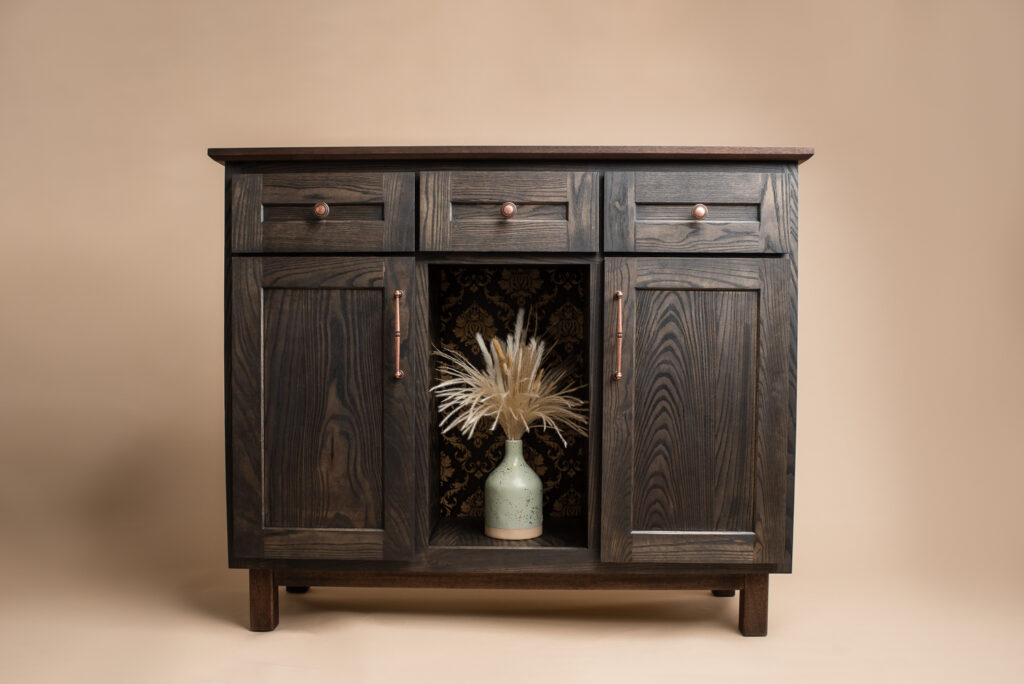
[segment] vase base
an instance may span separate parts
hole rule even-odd
[[[541,536],[543,532],[543,526],[539,525],[531,528],[515,529],[496,528],[485,525],[484,532],[486,536],[497,539],[508,540],[521,540],[532,539]]]

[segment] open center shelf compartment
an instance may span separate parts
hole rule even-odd
[[[545,367],[566,366],[573,385],[582,386],[576,395],[587,401],[588,416],[594,403],[591,393],[590,302],[593,263],[436,263],[429,266],[429,309],[432,346],[460,351],[474,364],[483,365],[483,357],[474,336],[479,332],[486,341],[512,333],[519,308],[525,309],[529,336],[538,335],[550,349],[545,356]],[[443,434],[438,426],[441,419],[431,394],[432,421],[430,455],[434,483],[431,511],[432,528],[429,540],[430,547],[587,548],[593,481],[591,437],[562,431],[566,445],[553,430],[532,429],[523,436],[525,458],[544,483],[544,534],[536,539],[511,541],[493,539],[483,534],[484,484],[487,476],[504,456],[504,436],[499,427],[492,433],[489,424],[481,423],[470,438],[453,429]],[[438,357],[430,355],[431,384],[438,382]]]

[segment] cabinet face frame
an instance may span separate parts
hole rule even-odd
[[[415,284],[413,280],[413,257],[279,257],[237,256],[231,258],[229,333],[230,357],[228,391],[230,395],[229,476],[230,493],[229,546],[233,566],[239,559],[392,560],[412,557],[415,504],[414,473],[408,462],[415,451],[413,396],[417,389],[418,377],[408,339],[414,323]],[[381,527],[277,527],[268,525],[267,445],[266,430],[268,393],[267,350],[272,341],[268,339],[267,292],[274,289],[314,292],[342,290],[380,296],[380,396],[376,398],[381,408],[377,439],[380,463],[363,464],[378,471]],[[401,337],[400,359],[404,377],[395,378],[395,290],[404,291],[398,308]]]
[[[609,257],[605,260],[604,314],[605,322],[602,488],[602,536],[601,559],[606,562],[697,563],[750,564],[787,572],[791,554],[791,480],[795,423],[792,399],[795,349],[792,326],[796,292],[790,257],[743,258]],[[752,450],[753,463],[751,529],[635,530],[633,501],[643,493],[634,479],[638,460],[637,409],[638,358],[637,301],[643,291],[748,292],[757,293],[757,318],[754,415]],[[618,352],[615,324],[618,314],[617,290],[623,292],[622,309],[621,381],[613,378]],[[715,435],[726,441],[730,435]]]

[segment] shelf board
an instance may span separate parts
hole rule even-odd
[[[470,518],[440,518],[430,539],[430,547],[478,547],[524,549],[551,548],[586,548],[586,520],[581,518],[545,520],[542,537],[528,540],[501,540],[488,537],[483,533],[484,525],[482,519]]]

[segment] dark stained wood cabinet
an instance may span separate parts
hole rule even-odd
[[[209,155],[226,166],[226,378],[229,565],[249,570],[252,630],[272,630],[278,623],[278,586],[297,590],[313,585],[441,587],[707,589],[722,597],[740,589],[740,631],[747,636],[766,634],[769,573],[791,573],[796,402],[797,165],[813,153],[804,148],[422,148],[214,149]],[[435,378],[433,346],[502,330],[518,306],[536,307],[541,332],[562,340],[590,411],[589,433],[565,450],[540,433],[527,436],[527,447],[545,480],[545,535],[532,541],[497,541],[484,536],[478,517],[482,484],[496,445],[485,437],[469,443],[439,433],[429,386]]]

